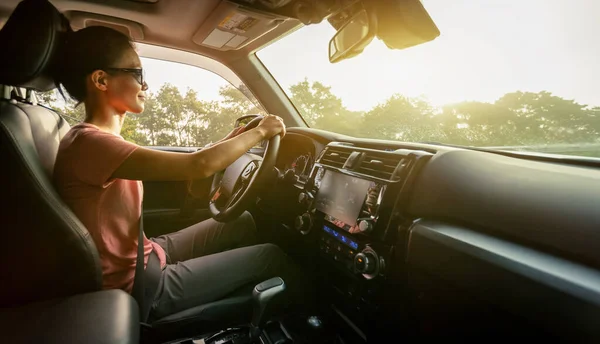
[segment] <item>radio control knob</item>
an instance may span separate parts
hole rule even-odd
[[[377,265],[376,267],[377,261],[376,257],[372,253],[368,252],[360,252],[355,256],[354,260],[354,264],[355,268],[359,273],[366,274],[371,274],[376,271]]]
[[[368,233],[372,231],[373,229],[373,225],[371,220],[361,220],[359,223],[359,231],[362,233]]]
[[[312,219],[309,213],[305,213],[300,216],[297,217],[294,224],[295,228],[303,234],[305,235],[309,232],[310,232],[312,225]]]

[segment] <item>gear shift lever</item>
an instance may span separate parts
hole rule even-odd
[[[256,339],[260,336],[261,330],[271,315],[275,305],[277,304],[277,299],[282,295],[286,288],[285,282],[279,277],[274,277],[255,286],[253,293],[253,306],[254,306],[251,324],[252,326],[250,334],[252,339]]]

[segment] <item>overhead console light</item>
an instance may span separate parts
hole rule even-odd
[[[209,47],[223,51],[240,49],[276,28],[288,18],[273,14],[253,11],[233,3],[227,2],[221,2],[203,23],[192,39],[196,44]]]

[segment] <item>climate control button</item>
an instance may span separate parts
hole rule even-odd
[[[372,252],[359,252],[354,258],[355,267],[358,272],[364,274],[373,274],[377,269],[377,259]]]
[[[368,279],[372,279],[382,274],[385,267],[383,257],[378,256],[378,255],[372,247],[367,246],[360,252],[354,256],[354,271],[361,274],[364,278]]]
[[[295,220],[295,225],[294,223],[295,228],[303,234],[305,235],[309,233],[312,227],[312,220],[311,216],[308,212],[298,216]]]

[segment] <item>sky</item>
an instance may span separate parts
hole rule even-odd
[[[518,90],[536,92],[545,90],[562,97],[584,104],[600,106],[600,2],[592,0],[422,0],[442,35],[431,42],[404,50],[390,50],[380,41],[374,40],[360,56],[334,64],[329,63],[327,53],[329,40],[334,34],[333,28],[326,22],[305,27],[259,51],[258,56],[286,91],[289,86],[305,79],[321,82],[331,87],[334,92],[350,110],[366,111],[397,93],[409,96],[424,96],[436,106],[468,100],[493,102],[504,94]],[[225,81],[211,73],[193,67],[158,61],[143,60],[150,86],[158,86],[168,81],[184,90],[188,87],[195,89],[203,99],[217,99],[218,85],[225,85]]]
[[[198,98],[205,100],[215,100],[219,98],[218,91],[220,86],[230,85],[227,81],[215,73],[193,66],[154,59],[142,58],[142,65],[144,69],[146,82],[148,83],[150,92],[157,92],[160,87],[166,83],[170,83],[178,87],[182,93],[190,88],[198,92]]]

